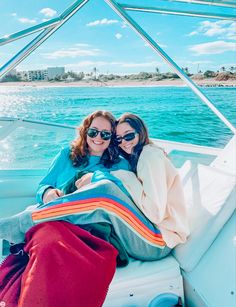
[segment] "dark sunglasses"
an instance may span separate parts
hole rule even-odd
[[[100,133],[101,138],[106,141],[111,139],[112,135],[112,132],[105,130],[103,130],[99,131],[98,129],[94,128],[89,128],[88,127],[87,134],[90,138],[94,138]]]
[[[122,137],[121,136],[117,136],[116,139],[117,144],[121,144],[122,142],[122,140],[129,141],[133,140],[136,136],[137,134],[137,132],[131,132],[129,133],[128,133]]]

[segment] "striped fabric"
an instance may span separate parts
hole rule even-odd
[[[66,220],[71,222],[75,221],[75,223],[81,226],[85,224],[98,221],[97,219],[94,219],[94,215],[99,216],[111,217],[119,220],[119,224],[128,228],[133,233],[143,241],[144,241],[149,245],[163,249],[166,245],[159,230],[154,226],[128,198],[129,201],[125,201],[120,198],[110,194],[102,193],[72,193],[47,204],[33,212],[32,215],[33,222],[36,224],[48,221],[57,220]]]

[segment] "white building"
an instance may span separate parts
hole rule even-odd
[[[50,80],[55,78],[56,77],[61,77],[65,72],[65,68],[63,67],[50,67],[44,70],[39,70],[21,71],[17,72],[15,71],[11,71],[11,75],[12,73],[12,72],[18,76],[21,77],[22,81],[35,81]]]
[[[28,71],[28,79],[29,81],[33,81],[46,80],[48,78],[48,74],[47,70],[31,70],[33,71]]]
[[[50,79],[54,79],[56,77],[61,77],[65,72],[65,68],[63,67],[48,67],[47,70],[47,77],[50,81]]]

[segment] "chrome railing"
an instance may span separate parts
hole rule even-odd
[[[197,11],[187,11],[174,9],[170,9],[159,7],[143,7],[135,5],[123,4],[121,3],[119,4],[124,10],[131,11],[145,12],[152,13],[156,13],[172,15],[176,15],[193,17],[210,18],[217,19],[232,20],[236,20],[236,16],[231,14],[227,14],[217,13],[218,14],[210,13],[205,13]]]
[[[199,88],[176,63],[172,60],[158,44],[145,32],[137,22],[132,19],[116,1],[112,0],[105,0],[116,13],[136,32],[155,52],[160,55],[171,68],[192,90],[201,100],[203,102],[215,113],[234,134],[236,134],[236,129],[228,120],[213,104],[210,100]]]
[[[72,130],[76,130],[75,126],[66,125],[34,120],[30,120],[18,118],[8,117],[0,117],[0,141],[5,138],[18,128],[22,127],[27,128],[33,128],[39,130],[57,131],[58,130],[65,131]],[[183,151],[202,154],[212,155],[217,156],[222,150],[221,148],[217,148],[213,147],[196,145],[192,144],[165,140],[159,139],[152,139],[153,142],[164,148],[167,153],[169,153],[174,150]]]
[[[36,32],[43,29],[45,30],[41,33],[22,49],[4,65],[0,69],[0,78],[9,72],[28,56],[55,32],[66,22],[82,7],[90,0],[77,0],[67,9],[62,13],[58,19],[54,19],[47,23],[42,23],[37,26],[24,30],[0,39],[0,43],[1,42],[5,44]]]

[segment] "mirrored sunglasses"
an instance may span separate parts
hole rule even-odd
[[[95,138],[100,132],[100,137],[104,140],[106,141],[111,139],[112,135],[112,132],[105,130],[103,130],[99,131],[98,129],[94,128],[88,128],[87,135],[91,138]]]
[[[122,142],[122,140],[129,141],[133,140],[136,136],[137,134],[137,132],[132,132],[128,133],[122,137],[121,136],[117,136],[116,138],[116,142],[119,144],[123,143]]]

